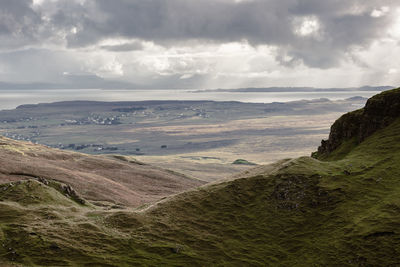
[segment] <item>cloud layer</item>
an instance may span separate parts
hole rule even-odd
[[[356,75],[362,69],[367,73],[374,69],[370,65],[376,63],[374,56],[381,49],[390,47],[396,54],[400,32],[399,13],[400,2],[389,0],[282,0],[278,1],[262,0],[112,0],[2,0],[0,6],[0,78],[4,80],[16,80],[17,75],[22,75],[21,81],[62,79],[64,73],[90,73],[104,77],[151,84],[155,86],[169,85],[202,86],[235,86],[259,84],[275,81],[279,75],[273,72],[280,71],[282,80],[287,72],[296,72],[298,78],[312,72],[318,74],[326,72],[336,78],[340,68],[344,68]],[[391,65],[384,69],[374,70],[376,77],[390,69],[392,75],[398,67],[389,62],[384,63]],[[36,64],[42,65],[30,74],[25,64]],[[48,61],[45,65],[37,59],[45,54]],[[234,82],[223,81],[231,75]],[[379,83],[386,79],[381,76]]]

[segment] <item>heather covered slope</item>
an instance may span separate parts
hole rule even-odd
[[[31,265],[130,266],[138,265],[151,266],[169,265],[178,266],[231,265],[235,266],[398,266],[400,262],[400,118],[395,118],[391,123],[376,130],[335,159],[325,157],[323,161],[309,157],[281,161],[269,166],[259,166],[236,179],[201,187],[168,198],[144,210],[121,209],[102,209],[72,201],[68,196],[48,185],[26,186],[30,181],[11,186],[5,185],[7,189],[0,191],[0,244],[0,260]],[[13,192],[25,192],[39,201],[31,203],[13,196]],[[49,199],[54,198],[54,205]],[[65,197],[65,202],[58,202]]]
[[[103,201],[132,206],[139,206],[188,189],[203,184],[203,182],[189,178],[179,174],[127,159],[122,156],[95,156],[53,149],[47,147],[26,142],[15,141],[4,137],[0,137],[0,182],[2,183],[32,178],[42,178],[59,181],[69,185],[86,199],[94,201]]]

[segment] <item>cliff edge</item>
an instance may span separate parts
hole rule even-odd
[[[348,113],[339,118],[331,127],[329,138],[328,140],[322,140],[321,144],[318,148],[318,151],[313,153],[312,157],[319,159],[338,159],[342,157],[352,150],[352,149],[378,130],[382,129],[394,122],[400,115],[400,88],[386,91],[374,96],[368,100],[364,108]]]

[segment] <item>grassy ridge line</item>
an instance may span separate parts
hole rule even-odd
[[[194,193],[182,194],[170,201],[162,204],[149,214],[168,228],[157,236],[161,239],[167,237],[176,242],[191,244],[192,249],[212,259],[216,263],[227,262],[239,264],[283,264],[308,266],[313,264],[368,265],[387,265],[400,263],[399,253],[398,227],[400,223],[399,211],[400,172],[399,168],[400,120],[385,129],[380,131],[366,140],[344,159],[334,162],[321,162],[307,157],[292,161],[289,166],[285,166],[275,174],[236,180],[226,184],[215,185]]]

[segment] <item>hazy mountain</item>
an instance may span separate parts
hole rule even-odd
[[[127,82],[117,81],[105,79],[100,77],[96,75],[88,74],[65,74],[60,82],[52,83],[16,83],[0,82],[0,89],[37,89],[146,89],[146,86],[139,85]]]
[[[52,83],[43,83],[39,82],[33,83],[18,83],[0,82],[0,90],[4,90],[21,89],[25,90],[30,89],[186,89],[192,86],[189,84],[181,83],[173,87],[167,82],[151,86],[143,84],[136,84],[127,82],[105,79],[93,74],[65,74],[60,82]],[[193,92],[199,93],[208,92],[319,92],[342,91],[383,91],[395,88],[391,86],[361,86],[363,87],[339,88],[325,88],[303,87],[277,87],[255,88],[210,89],[194,90]]]
[[[383,91],[395,88],[391,86],[363,86],[361,87],[338,88],[326,88],[304,87],[277,87],[255,88],[249,88],[227,89],[220,89],[200,90],[194,91],[198,93],[205,92],[322,92],[353,91]]]

